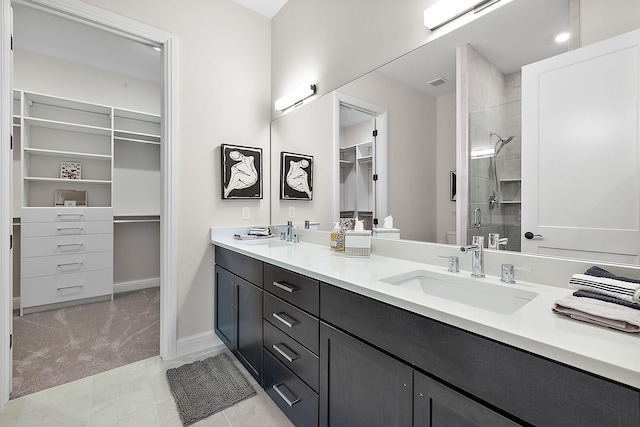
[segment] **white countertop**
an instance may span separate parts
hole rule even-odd
[[[540,294],[514,313],[509,315],[499,314],[379,281],[385,278],[417,270],[429,271],[454,278],[470,278],[470,272],[451,273],[444,267],[371,254],[370,258],[348,258],[342,253],[331,252],[328,246],[306,243],[289,243],[271,247],[260,242],[235,240],[230,236],[212,234],[211,243],[290,270],[424,316],[566,364],[619,382],[640,389],[640,334],[623,332],[585,323],[555,314],[551,311],[554,301],[572,293],[571,289],[521,282],[510,285],[500,282],[499,277],[487,275],[484,279],[472,278],[480,282],[530,290]]]

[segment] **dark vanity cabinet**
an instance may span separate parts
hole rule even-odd
[[[214,328],[215,332],[225,344],[235,355],[260,385],[263,381],[262,322],[262,306],[263,302],[262,279],[263,263],[256,260],[216,246],[216,260],[214,286],[214,299],[215,303],[214,318]]]
[[[640,426],[640,391],[636,389],[382,302],[216,246],[215,291],[215,331],[263,387],[265,391],[296,426],[415,426],[419,427],[480,426]]]

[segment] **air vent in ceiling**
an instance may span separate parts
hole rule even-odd
[[[439,77],[427,83],[433,86],[438,86],[440,85],[448,82],[448,80],[443,77]]]

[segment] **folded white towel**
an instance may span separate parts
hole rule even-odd
[[[616,329],[627,332],[640,332],[640,310],[635,309],[591,298],[581,298],[570,295],[555,302],[552,310],[556,313],[565,315],[574,319]]]
[[[234,234],[234,239],[239,240],[251,240],[266,239],[275,237],[275,235],[273,234],[266,235],[264,236],[260,235],[242,234]]]
[[[640,285],[635,283],[622,281],[614,279],[602,277],[598,277],[582,274],[574,274],[569,281],[569,287],[578,290],[583,290],[610,296],[630,302],[640,302]]]

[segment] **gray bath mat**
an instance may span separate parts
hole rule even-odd
[[[255,395],[256,391],[248,382],[225,352],[212,357],[167,370],[167,377],[171,391],[175,399],[180,416],[184,426],[188,426],[230,406],[248,397]]]

